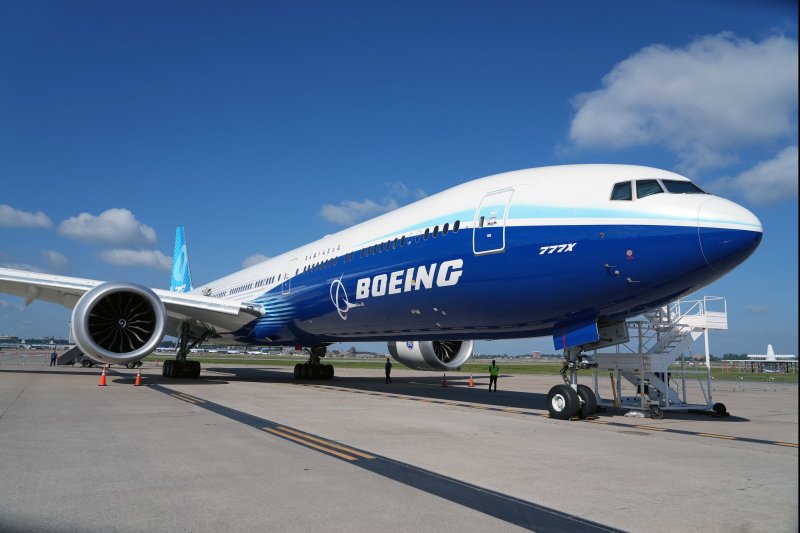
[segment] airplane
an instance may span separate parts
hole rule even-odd
[[[293,368],[297,379],[332,379],[333,366],[320,363],[329,345],[336,342],[385,341],[393,358],[412,369],[445,371],[459,369],[472,354],[474,340],[553,336],[555,350],[563,350],[563,382],[548,391],[548,411],[557,420],[590,415],[597,407],[592,389],[578,382],[578,371],[595,365],[586,351],[603,346],[600,331],[695,291],[726,274],[754,252],[762,239],[762,225],[755,215],[738,204],[703,191],[686,177],[664,170],[634,165],[588,164],[525,169],[472,180],[200,286],[192,288],[182,227],[177,230],[172,292],[124,282],[106,282],[0,268],[0,291],[35,300],[47,300],[72,308],[72,324],[79,349],[102,362],[123,363],[140,360],[155,350],[166,332],[179,338],[176,358],[162,365],[165,377],[200,377],[200,364],[185,357],[202,343],[306,347],[309,361]]]
[[[775,354],[772,344],[768,344],[766,354],[747,354],[748,359],[766,362],[777,362],[782,361],[793,360],[797,357],[793,354]]]

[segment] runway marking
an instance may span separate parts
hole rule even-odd
[[[355,461],[357,458],[323,446],[321,446],[309,441],[280,431],[269,427],[262,428],[266,431],[279,436],[302,444],[325,452],[326,453],[332,454],[349,461]]]
[[[190,398],[185,397],[178,393],[174,393],[176,394],[170,394],[170,396],[196,405],[199,403]]]
[[[713,438],[729,440],[737,440],[737,437],[722,435],[706,433],[696,433],[697,436]]]
[[[277,428],[283,431],[292,433],[306,439],[321,443],[327,446],[339,449],[349,454],[355,455],[367,459],[374,459],[374,456],[364,453],[346,446],[341,445],[325,439],[321,439],[288,427],[280,426]]]
[[[615,532],[619,530],[593,521],[488,489],[380,455],[358,450],[257,416],[206,400],[180,393],[162,385],[150,383],[149,388],[180,400],[193,403],[210,412],[258,430],[263,434],[268,434],[297,443],[307,448],[314,449],[331,458],[345,460],[348,464],[475,511],[524,528],[538,531]]]
[[[549,418],[549,413],[534,412],[480,404],[476,404],[433,398],[414,397],[397,393],[385,393],[359,390],[343,387],[310,383],[301,384],[323,390],[372,395],[433,404],[438,404],[477,410],[503,412],[522,415],[528,417],[538,417]],[[698,437],[714,438],[724,440],[757,444],[798,448],[798,443],[788,443],[771,440],[705,433],[668,427],[664,427],[645,425],[630,424],[594,418],[582,420],[587,423],[631,429],[640,429],[660,432],[664,434],[673,434]]]
[[[205,401],[201,399],[192,396],[181,392],[176,393],[172,395],[172,396],[197,404],[205,403]]]

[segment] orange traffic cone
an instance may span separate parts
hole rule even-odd
[[[106,386],[106,369],[104,366],[103,368],[99,384],[98,386]]]
[[[447,383],[446,376],[447,375],[443,374],[443,378],[441,384],[442,387],[446,387],[448,386]]]
[[[472,374],[470,374],[469,383],[468,387],[474,387],[474,383]]]
[[[135,381],[134,386],[141,386],[141,373],[140,368],[137,372],[137,375]]]

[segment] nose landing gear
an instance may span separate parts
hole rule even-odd
[[[591,388],[577,383],[577,370],[592,368],[598,364],[582,354],[580,347],[566,348],[561,373],[564,383],[552,387],[548,393],[548,409],[550,417],[560,420],[567,420],[574,416],[585,418],[594,414],[597,408],[597,399]],[[569,370],[569,377],[566,376]]]

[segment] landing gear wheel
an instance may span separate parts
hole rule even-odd
[[[201,366],[199,361],[186,361],[186,370],[185,375],[193,379],[199,379],[201,371]]]
[[[730,416],[730,414],[728,413],[725,405],[721,403],[716,403],[712,406],[712,410],[714,414],[714,416],[722,417],[726,416]]]
[[[566,420],[579,412],[581,405],[577,392],[567,385],[561,384],[551,388],[547,395],[549,413],[551,417],[560,420]]]
[[[580,399],[581,405],[578,411],[578,416],[583,419],[587,418],[595,413],[597,409],[597,403],[595,394],[589,386],[579,384],[577,387],[577,393]]]
[[[334,372],[334,367],[331,365],[327,365],[327,368],[326,379],[331,380],[333,379],[335,371]]]
[[[126,368],[131,369],[135,367],[135,363],[126,363],[125,366]]]
[[[169,378],[173,377],[174,361],[172,360],[166,360],[163,364],[162,371],[162,375]]]
[[[649,408],[650,417],[655,420],[660,420],[664,418],[664,413],[660,406],[655,404],[651,404]]]
[[[81,362],[81,366],[85,368],[91,367],[91,363],[89,360],[85,359]]]
[[[302,370],[302,365],[299,363],[294,366],[294,375],[295,379],[299,379],[301,378]]]

